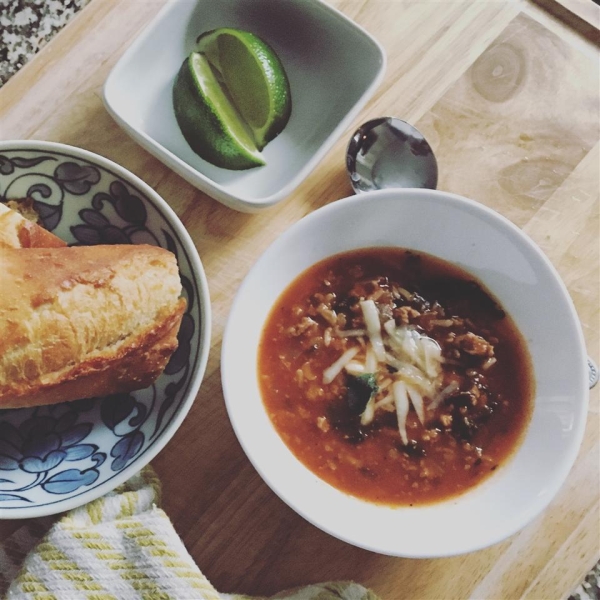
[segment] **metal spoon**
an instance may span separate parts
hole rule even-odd
[[[346,155],[346,163],[353,189],[357,193],[377,189],[398,187],[407,188],[426,188],[435,189],[437,185],[438,171],[436,158],[428,142],[416,128],[406,122],[394,117],[382,117],[364,123],[351,138]]]
[[[599,377],[599,372],[597,366],[592,359],[588,355],[587,362],[588,366],[589,388],[591,389],[598,383]]]
[[[438,168],[436,159],[432,149],[426,139],[415,127],[404,121],[394,117],[383,117],[368,121],[359,127],[350,140],[346,154],[346,164],[352,187],[356,193],[385,188],[423,188],[436,189],[438,176]],[[589,356],[587,360],[589,384],[590,389],[598,383],[599,376],[598,368]]]

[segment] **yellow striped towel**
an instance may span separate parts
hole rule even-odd
[[[160,498],[160,483],[149,466],[121,486],[99,499],[68,513],[54,524],[40,542],[29,554],[7,592],[7,600],[251,600],[246,596],[219,594],[200,571],[187,551],[164,511],[158,506]],[[276,595],[276,600],[377,600],[375,594],[359,585],[347,581],[309,586]],[[0,544],[0,572],[5,578],[10,570],[11,547]]]

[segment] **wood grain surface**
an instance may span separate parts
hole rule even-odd
[[[0,90],[0,138],[5,139],[41,139],[68,143],[102,154],[128,168],[156,189],[178,213],[196,244],[208,276],[213,308],[213,339],[205,380],[195,403],[179,431],[153,463],[164,484],[164,506],[194,559],[219,591],[269,595],[285,588],[331,579],[352,579],[372,588],[385,599],[560,599],[569,594],[600,556],[600,464],[598,387],[592,394],[585,439],[572,473],[547,510],[526,528],[499,545],[471,554],[447,559],[415,560],[385,557],[349,546],[314,528],[281,502],[260,479],[241,450],[230,426],[223,401],[219,368],[222,333],[234,293],[257,257],[286,228],[313,209],[351,194],[344,168],[344,150],[352,129],[366,119],[390,113],[419,125],[432,144],[440,161],[440,189],[467,195],[495,209],[524,229],[543,249],[560,272],[572,296],[582,322],[589,354],[599,362],[599,209],[600,169],[598,32],[594,27],[597,13],[579,0],[564,0],[569,11],[546,0],[533,3],[503,0],[331,0],[332,4],[373,33],[385,47],[389,61],[386,77],[376,95],[309,178],[283,203],[258,215],[239,214],[226,208],[189,185],[138,146],[112,121],[101,103],[101,88],[107,75],[126,48],[164,4],[166,0],[93,0],[50,44]],[[0,523],[0,537],[18,526],[18,522]]]

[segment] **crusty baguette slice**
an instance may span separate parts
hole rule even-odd
[[[108,246],[20,249],[0,249],[0,409],[47,404],[144,388],[151,384],[162,372],[177,346],[177,335],[186,302],[180,297],[182,289],[175,257],[168,250],[146,245],[116,245]]]
[[[0,248],[63,247],[68,244],[39,225],[27,219],[17,212],[4,204],[0,203]]]

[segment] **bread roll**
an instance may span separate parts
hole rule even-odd
[[[0,248],[23,248],[46,247],[62,247],[67,246],[65,242],[45,229],[33,222],[27,219],[20,214],[0,202]]]
[[[177,345],[177,335],[186,302],[180,297],[182,289],[175,257],[168,250],[145,245],[13,249],[0,249],[0,409],[48,404],[145,388],[161,374]]]

